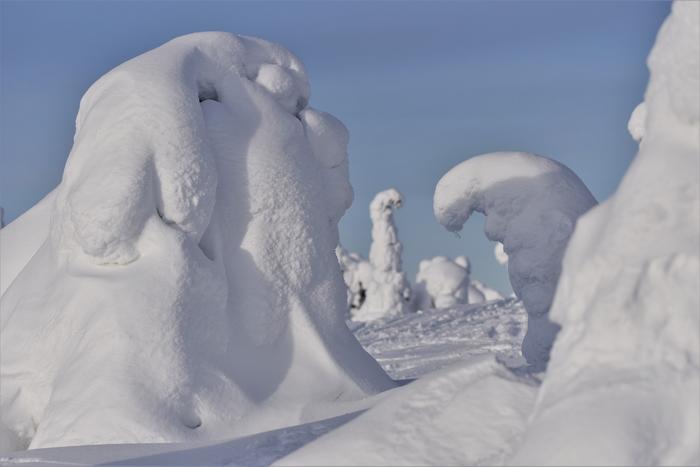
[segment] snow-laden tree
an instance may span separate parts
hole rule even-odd
[[[0,442],[7,450],[77,444],[162,442],[217,439],[313,420],[313,407],[339,400],[356,400],[394,385],[345,327],[346,292],[333,248],[338,244],[337,222],[352,201],[346,154],[347,131],[335,117],[308,107],[309,85],[301,62],[281,46],[255,38],[215,32],[186,35],[122,64],[95,82],[81,99],[74,142],[60,185],[34,208],[2,230],[2,310],[0,326]]]
[[[473,157],[461,163],[444,175],[437,185],[434,197],[434,211],[437,219],[448,231],[459,231],[474,211],[486,215],[485,232],[489,240],[501,242],[509,259],[508,265],[510,281],[517,296],[521,298],[528,313],[528,329],[523,344],[523,355],[535,369],[545,369],[550,349],[560,327],[549,320],[548,313],[558,282],[563,255],[577,218],[597,203],[583,183],[571,170],[559,163],[544,157],[520,152],[498,152]]]
[[[442,309],[462,305],[479,303],[503,298],[498,292],[471,277],[471,267],[467,256],[458,256],[452,260],[443,256],[438,256],[431,259],[421,261],[413,289],[414,299],[414,307],[423,310],[434,308]]]
[[[514,465],[699,465],[700,459],[700,201],[700,3],[681,1],[673,4],[671,15],[662,26],[648,60],[650,79],[645,95],[646,117],[633,116],[629,125],[632,133],[642,137],[638,153],[613,196],[580,219],[564,258],[562,275],[550,316],[563,327],[553,348],[549,367]],[[642,121],[642,131],[635,125]]]
[[[355,299],[358,306],[352,309],[352,319],[358,321],[369,321],[403,313],[410,309],[411,289],[402,269],[402,248],[393,216],[394,210],[401,207],[403,200],[401,194],[394,188],[379,192],[370,204],[369,210],[372,223],[372,240],[368,263],[360,259],[353,262],[351,258],[346,258],[347,266],[344,266],[346,283],[351,291],[363,291],[363,299]],[[348,268],[352,268],[352,272],[348,273]]]

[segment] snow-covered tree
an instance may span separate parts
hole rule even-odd
[[[700,45],[700,3],[689,1],[674,2],[671,14],[662,26],[648,60],[650,79],[645,95],[646,117],[630,124],[630,128],[643,121],[642,131],[632,131],[642,137],[638,153],[613,196],[580,219],[566,251],[560,283],[550,315],[562,327],[527,431],[512,465],[698,465],[700,458],[700,288]]]
[[[403,202],[402,195],[394,188],[379,192],[370,204],[370,217],[372,221],[372,241],[368,262],[355,254],[339,254],[347,285],[353,297],[352,319],[358,321],[369,321],[403,313],[410,309],[411,289],[402,269],[402,246],[398,238],[398,231],[393,218],[394,209],[400,208]]]
[[[345,327],[346,292],[333,250],[338,243],[337,222],[352,201],[347,164],[347,131],[336,118],[307,106],[310,87],[301,62],[283,47],[255,38],[212,32],[182,36],[115,68],[92,85],[81,100],[73,146],[60,185],[44,201],[1,231],[3,287],[0,333],[0,443],[11,449],[79,444],[163,442],[218,439],[310,420],[311,406],[341,400],[356,400],[394,385]]]
[[[532,154],[513,152],[499,152],[472,157],[449,171],[437,184],[434,199],[434,209],[437,220],[449,231],[459,231],[474,211],[486,215],[485,232],[489,240],[502,242],[507,255],[510,281],[517,296],[522,299],[528,314],[528,329],[523,344],[523,355],[535,369],[544,369],[555,337],[560,327],[549,320],[548,313],[558,282],[563,255],[577,218],[597,203],[581,180],[568,168],[550,159]]]
[[[443,256],[438,256],[431,259],[421,261],[413,289],[414,293],[414,307],[423,310],[431,308],[448,308],[460,305],[473,304],[491,300],[495,300],[504,298],[497,292],[481,282],[471,278],[471,267],[467,256],[459,256],[452,260]]]

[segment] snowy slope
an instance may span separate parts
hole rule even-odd
[[[454,308],[424,311],[390,319],[367,323],[356,328],[354,332],[360,342],[393,378],[399,380],[414,378],[461,361],[470,356],[490,354],[514,367],[524,364],[520,351],[527,324],[527,316],[521,302],[514,299],[509,299],[482,304],[458,306]]]

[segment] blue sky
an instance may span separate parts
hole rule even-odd
[[[257,36],[285,45],[304,61],[312,82],[312,105],[338,116],[350,130],[351,180],[355,189],[355,202],[341,223],[341,240],[347,248],[367,255],[371,230],[367,207],[375,192],[394,186],[405,195],[406,204],[396,215],[404,250],[404,265],[412,279],[420,259],[439,255],[471,257],[474,276],[504,291],[510,291],[505,270],[494,261],[491,244],[483,237],[483,218],[471,218],[460,239],[440,229],[432,215],[432,194],[436,182],[448,169],[473,155],[500,150],[520,150],[538,153],[561,161],[576,172],[600,201],[611,195],[637,150],[625,127],[630,113],[642,98],[648,77],[645,61],[657,31],[671,5],[666,2],[604,1],[431,2],[328,2],[84,1],[0,1],[1,24],[0,93],[0,202],[9,221],[28,209],[60,181],[63,166],[70,150],[79,99],[91,83],[113,67],[176,36],[201,30],[221,30]]]

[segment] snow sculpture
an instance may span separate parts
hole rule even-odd
[[[559,327],[548,319],[548,312],[559,278],[561,259],[577,218],[597,203],[581,180],[566,167],[545,157],[520,152],[498,152],[473,157],[450,170],[437,184],[434,199],[434,211],[437,219],[448,231],[458,231],[475,210],[486,215],[485,232],[489,240],[501,242],[509,258],[509,277],[516,295],[521,298],[528,313],[528,327],[522,349],[524,357],[536,371],[545,368],[551,346]]]
[[[403,201],[400,193],[393,188],[378,193],[370,204],[370,216],[373,223],[372,230],[372,243],[370,248],[369,261],[369,268],[362,264],[361,276],[365,278],[366,297],[360,308],[353,312],[352,319],[358,321],[368,321],[399,314],[408,311],[411,298],[411,290],[402,270],[401,258],[402,246],[398,239],[398,232],[393,220],[393,210],[401,207]]]
[[[560,283],[551,312],[551,318],[562,326],[530,425],[514,463],[524,465],[698,465],[700,459],[700,342],[698,330],[700,323],[700,145],[700,4],[696,2],[675,2],[648,59],[650,78],[645,97],[646,114],[641,147],[614,196],[580,219],[565,255]]]
[[[34,448],[73,444],[158,442],[221,438],[306,421],[311,404],[358,398],[393,386],[391,381],[348,331],[344,322],[345,290],[333,248],[338,244],[337,222],[352,200],[346,161],[347,132],[339,120],[307,106],[309,87],[301,62],[284,48],[259,39],[212,32],[182,36],[119,66],[98,80],[84,95],[77,118],[74,144],[60,184],[38,210],[2,229],[4,285],[10,284],[2,297],[0,388],[1,437],[7,449]],[[21,234],[32,234],[26,244]]]

